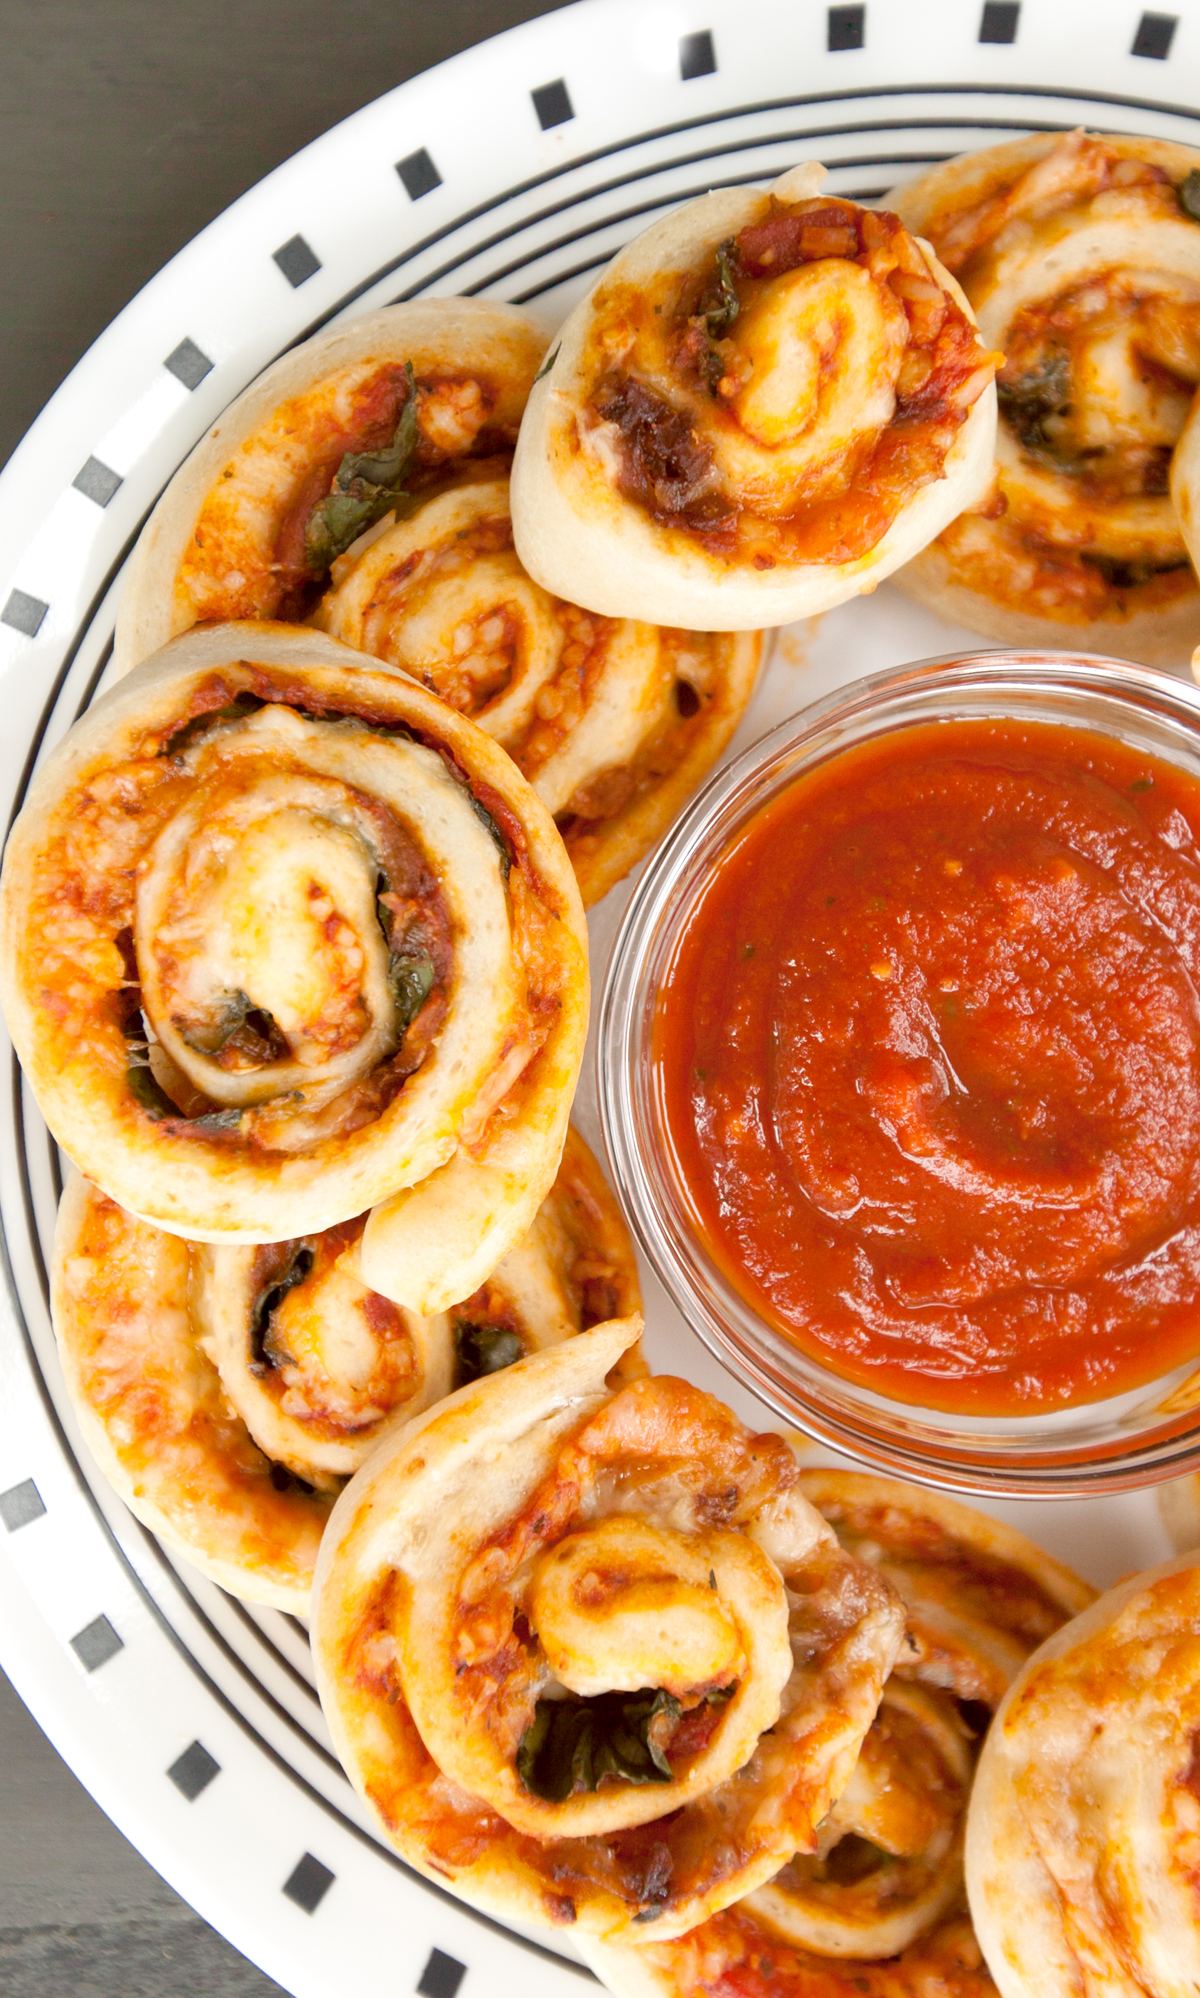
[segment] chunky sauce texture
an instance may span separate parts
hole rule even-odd
[[[916,726],[840,756],[766,805],[717,863],[680,943],[655,1016],[655,1064],[668,1131],[707,1247],[749,1304],[805,1352],[844,1376],[907,1402],[974,1414],[1011,1414],[1086,1402],[1145,1384],[1200,1350],[1200,785],[1179,769],[1092,732],[1000,721]]]

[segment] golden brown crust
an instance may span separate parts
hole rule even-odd
[[[914,598],[989,637],[1020,645],[1080,645],[1158,664],[1182,665],[1194,640],[1198,594],[1180,530],[1176,477],[1167,495],[1167,468],[1200,372],[1200,234],[1175,192],[1200,163],[1200,152],[1171,142],[1078,133],[1037,135],[954,160],[897,191],[893,202],[910,227],[928,235],[975,305],[984,335],[1009,356],[998,378],[1001,406],[996,473],[989,491],[911,562],[898,580]]]
[[[256,624],[213,627],[180,638],[91,709],[42,768],[8,844],[3,884],[5,1015],[49,1124],[85,1171],[132,1210],[195,1239],[276,1240],[328,1226],[378,1202],[362,1245],[367,1285],[427,1314],[470,1292],[528,1227],[556,1172],[587,1021],[586,938],[577,888],[554,826],[502,750],[413,683],[305,630]],[[398,1092],[386,1063],[346,1083],[337,1041],[313,1040],[314,1076],[331,1073],[333,1095],[288,1088],[274,1109],[271,1049],[239,1069],[195,1032],[180,1057],[203,1069],[207,1091],[231,1089],[230,1107],[175,1097],[179,1117],[146,1103],[132,1088],[125,997],[133,989],[160,1042],[174,1032],[183,979],[218,980],[201,947],[211,907],[258,978],[315,978],[312,954],[277,949],[278,924],[323,922],[344,984],[330,987],[354,1034],[360,964],[381,958],[379,1032],[388,1021],[387,944],[375,915],[375,845],[401,836],[426,855],[422,876],[454,915],[449,959],[398,1048]],[[287,892],[268,929],[229,930],[256,906],[253,870],[245,900],[227,902],[210,793],[222,810],[258,812],[270,864]],[[291,880],[312,849],[318,876],[342,883],[331,915]],[[147,921],[145,942],[130,943],[160,877],[179,907],[173,926]],[[179,730],[245,695],[256,708],[196,738]],[[203,858],[206,902],[174,851]],[[394,921],[410,921],[426,904],[394,895]],[[169,1001],[157,1015],[147,970],[164,981]],[[274,809],[279,786],[291,786],[286,813]]]
[[[599,1327],[452,1396],[435,1418],[417,1421],[396,1453],[380,1453],[342,1499],[320,1564],[313,1635],[321,1694],[343,1762],[395,1844],[409,1861],[499,1914],[595,1933],[674,1934],[776,1868],[782,1852],[806,1846],[850,1772],[898,1639],[896,1601],[863,1564],[848,1559],[794,1491],[795,1459],[778,1437],[751,1438],[721,1404],[676,1380],[641,1380],[613,1394],[603,1382],[638,1328],[638,1322]],[[556,1796],[519,1773],[540,1691],[557,1678],[586,1701],[604,1687],[663,1688],[663,1673],[681,1701],[664,1737],[670,1772],[648,1790],[622,1779]],[[652,1542],[656,1591],[655,1646],[683,1644],[675,1665],[637,1649],[650,1640],[632,1608]],[[579,1546],[587,1568],[571,1614],[552,1580]],[[607,1589],[613,1534],[627,1550]],[[729,1771],[723,1761],[756,1715]]]
[[[129,1215],[78,1173],[71,1174],[64,1192],[55,1238],[52,1303],[64,1378],[89,1448],[113,1487],[143,1523],[229,1592],[301,1615],[306,1614],[319,1541],[333,1502],[332,1495],[304,1489],[286,1476],[278,1484],[273,1467],[226,1399],[216,1367],[200,1347],[191,1316],[191,1246]]]
[[[142,1521],[231,1593],[306,1615],[321,1532],[338,1491],[380,1440],[450,1392],[463,1361],[456,1328],[475,1300],[447,1315],[421,1320],[361,1287],[354,1272],[364,1217],[315,1237],[248,1250],[190,1244],[131,1216],[78,1173],[71,1173],[59,1212],[52,1275],[54,1321],[67,1387],[94,1455],[109,1480]],[[641,1308],[636,1268],[621,1213],[592,1153],[570,1129],[559,1173],[528,1235],[484,1287],[494,1321],[515,1328],[529,1351],[559,1341],[612,1314],[608,1307]],[[646,1372],[638,1344],[622,1356],[621,1381]]]
[[[1200,1721],[1200,1572],[1194,1552],[1121,1582],[1038,1650],[1010,1690],[985,1743],[970,1809],[966,1876],[979,1939],[1003,1998],[1075,1998],[1080,1991],[1143,1993],[1158,1998],[1192,1989],[1200,1976],[1195,1873],[1200,1811],[1196,1793],[1196,1744]]]
[[[719,630],[752,629],[823,611],[883,579],[938,531],[984,484],[995,424],[989,358],[974,340],[970,313],[954,280],[904,230],[847,202],[820,203],[796,177],[824,172],[814,165],[784,177],[769,195],[727,189],[704,197],[656,224],[617,257],[564,326],[551,367],[533,389],[513,468],[514,529],[524,567],[539,581],[598,612]],[[730,283],[729,242],[749,244],[779,221],[800,234],[775,273],[755,252],[740,264],[738,312],[714,347],[704,328],[731,308],[707,305],[706,279]],[[902,372],[922,345],[929,312],[939,317],[921,381]],[[963,333],[941,400],[936,386],[951,323]],[[900,396],[914,449],[904,452],[889,428]],[[885,466],[896,443],[896,482]],[[841,336],[827,352],[831,324]]]
[[[280,534],[298,544],[282,551],[295,564],[303,522],[292,518],[327,492],[343,452],[383,446],[404,402],[406,364],[412,364],[420,398],[421,445],[417,483],[435,481],[496,452],[511,453],[526,397],[546,343],[546,330],[534,316],[507,305],[478,300],[437,299],[390,307],[319,335],[276,361],[220,418],[171,481],[139,540],[122,594],[116,637],[116,670],[126,671],[198,620],[295,616],[280,567]]]
[[[339,558],[314,621],[341,641],[405,670],[487,731],[507,750],[559,823],[588,905],[624,875],[657,839],[723,749],[751,698],[760,654],[759,633],[715,634],[597,616],[543,590],[525,573],[513,549],[507,480],[493,466],[363,537]]]
[[[616,1998],[853,1998],[970,1998],[994,1998],[995,1989],[967,1918],[956,1916],[888,1962],[873,1962],[823,1957],[794,1949],[761,1926],[748,1909],[739,1905],[713,1918],[673,1944],[629,1948],[581,1939],[581,1953]]]

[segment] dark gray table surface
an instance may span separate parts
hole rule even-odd
[[[553,0],[261,0],[0,0],[0,463],[6,460],[47,398],[105,325],[170,256],[243,191],[325,129],[409,76],[506,27],[554,10]],[[268,1998],[275,1987],[189,1910],[99,1812],[0,1677],[0,1993],[9,1998]]]

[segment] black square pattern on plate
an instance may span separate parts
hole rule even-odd
[[[101,507],[106,507],[122,484],[122,478],[94,456],[90,456],[73,481],[74,488]]]
[[[123,1641],[106,1616],[101,1615],[79,1632],[70,1640],[72,1648],[88,1672],[94,1672],[106,1663],[123,1648]]]
[[[30,638],[36,635],[50,607],[43,601],[19,589],[13,588],[0,614],[0,621]]]
[[[1164,60],[1168,58],[1179,17],[1146,11],[1141,17],[1131,50],[1133,55],[1151,59]]]
[[[9,1533],[14,1532],[45,1515],[46,1508],[33,1480],[29,1479],[0,1493],[0,1519]]]
[[[575,114],[565,81],[558,79],[532,90],[531,97],[542,129],[547,130],[572,120]]]
[[[422,148],[396,163],[396,171],[411,200],[416,201],[442,185],[442,178],[429,152]]]
[[[167,1770],[168,1776],[188,1801],[194,1801],[211,1782],[220,1771],[220,1765],[204,1746],[196,1739]]]
[[[314,1913],[335,1879],[334,1873],[311,1854],[306,1852],[291,1873],[282,1890],[285,1895],[308,1914]]]
[[[715,73],[717,69],[713,35],[709,29],[684,35],[679,42],[680,73],[682,80],[690,80]]]
[[[416,1988],[419,1998],[455,1998],[466,1972],[466,1966],[435,1947],[431,1953]]]
[[[862,49],[865,44],[865,5],[844,5],[829,7],[827,17],[827,49],[831,52],[845,51]]]
[[[164,365],[188,390],[195,390],[212,370],[214,365],[193,340],[185,337],[165,360]]]
[[[1016,41],[1020,9],[1019,0],[985,0],[978,38],[980,43],[1003,44],[1012,44]]]
[[[273,253],[273,260],[293,288],[298,288],[322,268],[320,261],[302,235],[296,234]]]

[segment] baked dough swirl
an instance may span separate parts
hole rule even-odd
[[[782,177],[767,194],[742,190],[713,192],[656,224],[618,255],[568,320],[528,404],[513,468],[513,518],[518,554],[537,582],[600,613],[727,631],[773,625],[826,610],[884,579],[980,494],[994,437],[993,357],[979,345],[970,311],[954,280],[894,216],[816,194],[825,170],[810,162]]]
[[[887,1962],[817,1956],[780,1940],[742,1902],[711,1919],[671,1944],[629,1948],[580,1938],[580,1952],[615,1998],[995,1998],[995,1989],[968,1919],[955,1916]]]
[[[315,620],[337,639],[405,670],[493,736],[511,754],[561,828],[587,906],[597,899],[637,861],[668,824],[729,739],[753,691],[761,644],[759,633],[707,633],[597,616],[546,592],[525,573],[513,549],[507,478],[497,477],[460,484],[429,499],[410,518],[390,518],[339,557]]]
[[[322,333],[276,361],[225,411],[168,485],[139,540],[122,592],[115,641],[116,668],[125,671],[198,622],[252,619],[297,620],[315,608],[335,555],[398,503],[403,510],[452,482],[506,467],[548,333],[536,318],[512,306],[480,300],[437,299],[393,306]]]
[[[889,196],[908,226],[928,237],[973,303],[983,339],[1007,355],[997,380],[1000,408],[995,474],[987,493],[908,566],[899,581],[916,599],[993,638],[1033,645],[1077,643],[1155,663],[1186,663],[1200,616],[1182,527],[1187,515],[1171,467],[1200,373],[1200,151],[1170,142],[1078,132],[1013,141],[948,163]]]
[[[961,1998],[994,1990],[969,1923],[964,1918],[963,1833],[979,1738],[995,1705],[1036,1644],[1094,1599],[1094,1591],[1018,1532],[948,1498],[875,1476],[821,1469],[801,1472],[801,1489],[837,1532],[842,1546],[884,1573],[907,1603],[906,1641],[849,1783],[822,1826],[817,1853],[790,1861],[772,1882],[670,1944],[637,1948],[584,1941],[584,1955],[618,1998],[836,1998],[858,1992],[881,1998]]]
[[[825,1823],[817,1855],[794,1860],[745,1904],[768,1926],[802,1949],[870,1960],[897,1955],[954,1913],[963,1900],[962,1851],[965,1816],[979,1738],[1009,1683],[1036,1645],[1095,1598],[1089,1586],[1017,1531],[950,1499],[884,1478],[816,1468],[801,1473],[801,1489],[837,1533],[842,1546],[883,1573],[907,1605],[906,1640],[850,1783]]]
[[[967,1879],[976,1932],[1003,1998],[1126,1998],[1179,1998],[1200,1986],[1200,1908],[1197,1885],[1200,1802],[1196,1787],[1196,1746],[1200,1731],[1200,1566],[1195,1551],[1121,1583],[1039,1649],[1010,1690],[984,1746],[970,1808],[967,1845]]]
[[[57,1225],[52,1280],[53,1315],[64,1377],[89,1447],[110,1481],[140,1519],[220,1585],[246,1598],[307,1615],[318,1542],[335,1496],[379,1441],[463,1382],[500,1370],[607,1317],[614,1304],[635,1311],[641,1303],[632,1250],[616,1203],[583,1139],[570,1130],[558,1176],[530,1229],[475,1296],[435,1317],[421,1318],[361,1283],[358,1256],[366,1216],[306,1238],[255,1247],[192,1244],[131,1216],[76,1171],[68,1178]],[[623,1378],[645,1372],[639,1348],[622,1357]]]
[[[0,896],[5,946],[0,985],[11,1035],[50,1128],[82,1170],[131,1211],[194,1240],[271,1242],[320,1231],[373,1207],[359,1252],[366,1283],[427,1316],[472,1293],[527,1229],[556,1172],[587,1023],[586,935],[575,882],[551,820],[507,757],[487,737],[422,689],[314,632],[262,624],[231,624],[186,634],[131,674],[79,721],[42,768],[9,841]]]
[[[642,1379],[613,1392],[606,1379],[641,1328],[636,1318],[599,1327],[465,1389],[409,1427],[395,1449],[379,1451],[339,1501],[320,1559],[314,1603],[314,1655],[324,1708],[343,1764],[393,1842],[409,1861],[499,1915],[637,1939],[678,1934],[772,1873],[786,1853],[815,1846],[818,1825],[848,1778],[901,1638],[902,1611],[891,1589],[839,1545],[798,1491],[794,1453],[780,1437],[752,1435],[715,1399],[675,1379]]]

